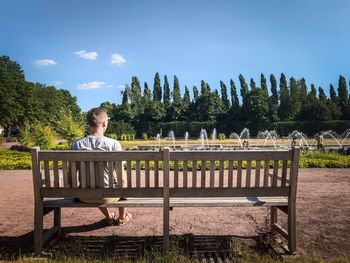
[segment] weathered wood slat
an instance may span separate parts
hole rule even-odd
[[[141,168],[140,161],[137,160],[136,163],[136,186],[137,188],[141,187]]]
[[[274,161],[273,170],[273,179],[272,177],[273,185],[272,183],[273,187],[277,187],[278,177],[278,168],[279,170],[278,166],[279,164],[278,160],[276,160]]]
[[[128,161],[137,160],[141,161],[146,160],[158,160],[158,161],[162,160],[162,152],[139,151],[135,152],[129,151],[39,151],[39,159],[45,161],[45,160],[54,161],[61,161],[59,160],[68,161],[107,161],[105,162],[112,161]]]
[[[114,173],[113,175],[114,169],[114,163],[110,161],[108,161],[108,174],[109,184],[109,188],[113,188],[114,180]]]
[[[242,161],[238,161],[237,170],[237,188],[240,188],[242,183]]]
[[[118,187],[120,188],[124,187],[123,173],[124,171],[123,162],[121,161],[117,161],[116,163],[116,167],[117,177]]]
[[[275,160],[291,160],[291,152],[283,150],[271,150],[265,151],[267,150],[244,151],[237,150],[233,151],[200,151],[178,152],[170,152],[170,161],[179,160],[177,161],[184,160],[196,160],[194,159],[201,160],[214,161],[227,160],[255,160],[259,159],[264,160],[262,159]]]
[[[77,188],[77,166],[75,161],[71,161],[73,162],[70,162],[71,171],[72,183],[72,188]]]
[[[269,160],[266,160],[265,158],[264,163],[264,178],[263,185],[264,187],[268,187],[269,175]]]
[[[219,164],[219,187],[224,187],[224,162],[222,159]]]
[[[282,164],[282,178],[281,185],[282,187],[286,186],[287,171],[288,165],[288,161],[286,160],[284,160]]]
[[[215,181],[215,161],[210,161],[210,187],[214,187]]]
[[[130,188],[131,188],[132,184],[131,167],[132,169],[131,165],[131,161],[127,161],[127,187]]]
[[[259,197],[255,198],[239,197],[221,197],[217,198],[216,197],[212,198],[170,198],[170,206],[175,207],[202,207],[207,206],[218,207],[251,206],[270,206],[272,205],[277,206],[277,205],[282,207],[288,204],[287,197]],[[163,198],[128,198],[128,199],[119,201],[119,202],[111,204],[98,204],[84,203],[77,201],[73,199],[52,199],[44,201],[44,207],[50,208],[61,207],[148,207],[152,206],[157,207],[163,207]]]
[[[288,239],[288,234],[287,230],[284,229],[280,224],[276,223],[274,223],[273,227],[275,231],[276,231],[281,234],[284,238]]]
[[[205,160],[201,160],[201,187],[204,188],[205,188],[206,182],[206,162]]]
[[[149,161],[145,161],[145,187],[148,188],[150,187],[150,174]]]
[[[274,188],[270,187],[264,188],[260,187],[256,188],[257,187],[245,188],[219,188],[215,187],[213,188],[197,188],[196,191],[191,191],[191,188],[185,189],[181,188],[175,189],[170,189],[170,196],[175,197],[209,197],[207,196],[216,197],[250,197],[254,198],[256,196],[288,196],[290,192],[290,187],[283,187],[285,188],[280,187]]]
[[[98,176],[99,188],[103,188],[105,187],[104,178],[104,171],[105,163],[103,161],[99,161],[98,164]]]
[[[154,187],[158,188],[159,186],[159,163],[158,161],[154,161]]]
[[[46,188],[50,188],[51,186],[50,171],[49,165],[49,161],[44,161],[44,170],[45,182],[45,186]]]
[[[60,186],[59,181],[59,174],[58,161],[54,161],[53,163],[53,167],[54,181],[54,187],[57,188]]]
[[[63,161],[62,164],[63,181],[63,186],[64,188],[68,188],[69,183],[68,178],[68,171],[67,162],[65,161]]]
[[[96,180],[95,169],[95,163],[91,161],[89,163],[89,167],[90,183],[90,188],[95,188],[96,186],[96,182],[95,178]]]
[[[183,161],[183,187],[186,188],[188,187],[188,163],[187,161]]]
[[[249,161],[251,160],[247,161],[246,170],[246,187],[250,187],[251,183],[251,161]]]
[[[194,160],[192,162],[192,188],[196,188],[197,186],[197,162],[198,161]]]
[[[178,161],[174,161],[174,187],[177,188],[179,187],[179,166]]]
[[[259,187],[260,185],[260,160],[256,160],[255,176],[255,187]]]
[[[82,160],[79,164],[79,173],[80,187],[82,188],[86,188],[87,186],[86,169],[85,162],[83,161]]]
[[[233,187],[233,161],[231,160],[229,160],[228,173],[228,187]]]

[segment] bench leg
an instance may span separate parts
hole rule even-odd
[[[59,207],[60,208],[55,208],[54,211],[54,227],[55,225],[58,229],[57,233],[58,237],[61,235],[61,208]]]
[[[163,205],[163,252],[165,255],[168,251],[169,247],[169,198],[164,198]]]
[[[295,203],[291,202],[289,202],[288,209],[288,248],[291,253],[295,253],[296,251],[296,207]]]
[[[44,214],[43,209],[43,202],[41,201],[35,204],[34,215],[34,251],[35,253],[39,253],[42,251],[43,247],[43,218]]]

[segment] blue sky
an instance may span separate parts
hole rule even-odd
[[[239,87],[238,75],[242,73],[248,82],[252,76],[259,85],[261,72],[267,77],[273,72],[278,79],[282,71],[288,77],[305,78],[309,86],[313,82],[317,87],[322,86],[328,92],[329,84],[337,85],[339,74],[350,80],[350,1],[306,0],[282,1],[278,0],[202,1],[196,0],[164,1],[136,1],[86,0],[82,1],[54,0],[38,1],[0,0],[0,55],[7,55],[22,65],[28,81],[44,83],[69,90],[76,97],[81,108],[87,110],[105,101],[120,103],[122,86],[126,83],[130,84],[132,76],[137,75],[141,82],[146,82],[153,88],[154,73],[167,74],[172,88],[174,74],[179,78],[182,92],[186,84],[192,92],[192,85],[200,86],[202,78],[213,88],[219,88],[219,81],[223,80],[228,86],[231,77]]]

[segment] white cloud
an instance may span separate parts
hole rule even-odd
[[[125,89],[126,85],[118,85],[118,88],[123,89]]]
[[[85,50],[79,50],[81,51],[74,52],[74,54],[81,58],[88,60],[96,60],[98,55],[98,53],[94,51],[88,52]]]
[[[118,54],[113,54],[112,53],[111,58],[110,64],[112,65],[116,65],[120,66],[126,63],[127,61],[122,55]]]
[[[101,81],[91,81],[93,82],[81,83],[78,85],[78,89],[84,90],[95,89],[99,89],[108,87],[105,82]]]
[[[58,64],[57,62],[51,59],[41,59],[39,60],[35,60],[34,63],[38,68],[43,68],[53,66]]]
[[[55,86],[60,86],[64,83],[63,82],[56,80],[58,81],[52,81],[52,84]]]

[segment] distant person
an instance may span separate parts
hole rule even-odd
[[[107,129],[108,123],[110,118],[108,117],[106,108],[101,107],[90,109],[90,111],[87,114],[87,120],[90,130],[89,135],[81,139],[74,142],[72,146],[72,150],[88,150],[111,151],[121,151],[122,147],[118,141],[104,136],[104,134]],[[106,207],[101,207],[99,208],[106,218],[106,222],[110,225],[119,225],[130,220],[131,219],[131,215],[125,211],[125,208],[119,208],[119,213],[118,217],[114,212],[110,213],[109,209]],[[112,203],[116,202],[121,198],[105,198],[97,200],[87,199],[85,198],[80,200],[83,202],[90,203]],[[106,188],[109,187],[108,171],[108,167],[105,167],[104,176],[104,183]],[[123,183],[121,182],[115,182],[118,183]]]
[[[296,137],[294,136],[292,137],[291,146],[294,147],[296,146]]]
[[[322,150],[323,152],[324,148],[323,142],[323,138],[322,134],[318,135],[316,138],[317,146],[317,150]]]

